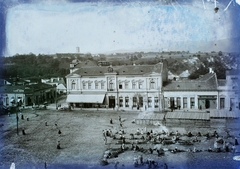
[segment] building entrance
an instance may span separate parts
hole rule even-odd
[[[115,106],[115,96],[109,96],[109,108],[114,108]]]

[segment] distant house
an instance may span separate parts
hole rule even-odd
[[[54,86],[56,86],[56,90],[58,94],[66,94],[67,92],[66,84],[64,80],[64,78],[58,77],[57,78],[43,79],[41,79],[41,82],[47,84]]]
[[[1,94],[0,99],[1,107],[5,108],[18,105],[19,106],[29,106],[42,104],[47,102],[48,103],[52,103],[55,101],[56,93],[56,87],[47,84],[41,83],[37,84],[25,85],[5,85],[0,87],[0,92]]]
[[[227,70],[226,73],[226,79],[219,79],[218,82],[219,86],[218,87],[219,95],[219,99],[220,103],[219,106],[220,109],[224,109],[233,110],[240,109],[240,85],[239,87],[240,81],[240,71],[239,69],[237,70]]]
[[[203,109],[201,110],[210,109],[216,109],[235,110],[240,109],[240,96],[239,85],[238,85],[240,81],[239,74],[240,71],[236,70],[226,70],[226,79],[217,79],[216,73],[210,68],[208,74],[202,75],[197,79],[193,80],[188,79],[184,79],[175,81],[172,81],[163,87],[165,104],[164,103],[165,108],[172,108],[177,109],[175,108],[186,109]]]
[[[164,96],[165,108],[182,109],[216,109],[219,107],[218,102],[218,86],[216,74],[212,72],[209,73],[204,75],[199,78],[194,80],[186,79],[175,81],[171,81],[170,83],[163,87],[164,92]]]

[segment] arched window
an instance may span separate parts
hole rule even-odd
[[[150,89],[155,89],[155,82],[152,78],[150,81]]]
[[[73,80],[71,84],[71,89],[74,90],[76,89],[76,84],[74,80]]]
[[[111,92],[114,88],[114,84],[112,80],[110,80],[109,84],[109,88]]]
[[[136,89],[136,83],[133,79],[132,84],[132,89]]]
[[[83,82],[83,89],[86,89],[86,84],[87,83]]]

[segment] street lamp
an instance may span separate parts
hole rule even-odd
[[[56,89],[55,94],[56,92],[55,99],[56,97],[55,101],[56,105],[56,111],[58,109],[57,100],[58,99],[57,97],[58,93],[57,92],[58,90],[56,85]]]

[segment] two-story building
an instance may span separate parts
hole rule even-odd
[[[96,67],[89,66],[85,66],[81,67],[75,71],[66,76],[67,87],[68,93],[67,99],[67,103],[77,107],[98,107],[96,106],[103,107],[127,109],[139,109],[141,108],[155,110],[163,110],[163,97],[162,90],[163,82],[166,82],[168,79],[168,73],[166,65],[162,62],[155,65],[134,65],[110,66],[94,66]]]

